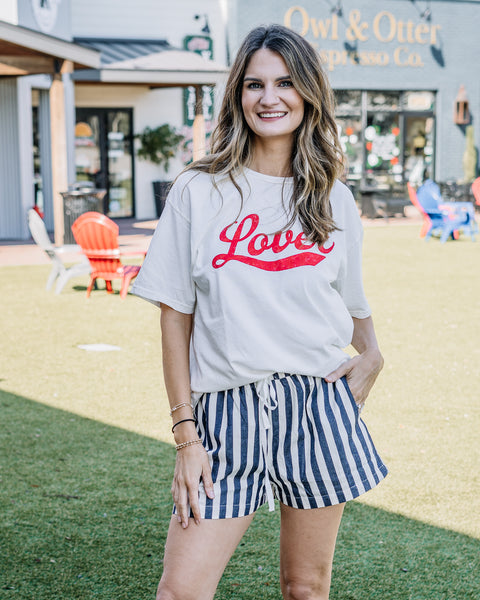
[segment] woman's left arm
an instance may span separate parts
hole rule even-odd
[[[351,391],[356,402],[359,406],[363,406],[383,366],[384,362],[382,355],[379,349],[374,329],[372,317],[368,317],[363,319],[353,318],[354,329],[353,332],[352,345],[359,354],[346,362],[325,378],[326,382],[335,382],[343,376],[346,376]]]

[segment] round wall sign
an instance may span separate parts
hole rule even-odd
[[[31,0],[32,7],[35,19],[41,31],[48,34],[54,27],[57,19],[58,11],[58,7],[61,1],[62,0]]]

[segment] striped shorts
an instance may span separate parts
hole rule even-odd
[[[355,498],[377,485],[387,475],[387,469],[378,455],[345,379],[330,384],[317,377],[276,373],[260,381],[225,391],[201,394],[194,408],[198,431],[208,455],[212,471],[215,495],[213,500],[207,497],[200,481],[199,501],[202,517],[215,519],[245,516],[254,512],[265,502],[273,511],[275,498],[288,506],[307,509],[334,505]]]

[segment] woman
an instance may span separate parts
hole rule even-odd
[[[161,306],[161,321],[164,376],[170,404],[177,455],[172,491],[175,507],[168,534],[163,573],[156,599],[212,599],[222,572],[260,505],[267,503],[272,511],[275,497],[281,502],[281,587],[284,598],[328,599],[335,541],[345,502],[375,486],[387,473],[358,414],[383,364],[362,285],[360,263],[362,231],[355,203],[348,189],[336,179],[343,169],[334,117],[332,93],[315,51],[303,38],[281,25],[255,28],[245,39],[232,67],[212,144],[212,154],[188,167],[175,181],[133,292]],[[343,350],[351,342],[359,354],[350,360]]]

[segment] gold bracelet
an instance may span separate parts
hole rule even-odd
[[[176,447],[175,447],[177,451],[189,446],[200,443],[202,443],[202,440],[200,439],[195,439],[197,440],[192,440],[181,443],[176,445]]]
[[[170,416],[172,416],[173,412],[175,412],[177,410],[186,406],[191,406],[193,410],[193,406],[188,402],[184,402],[173,407],[170,411]]]

